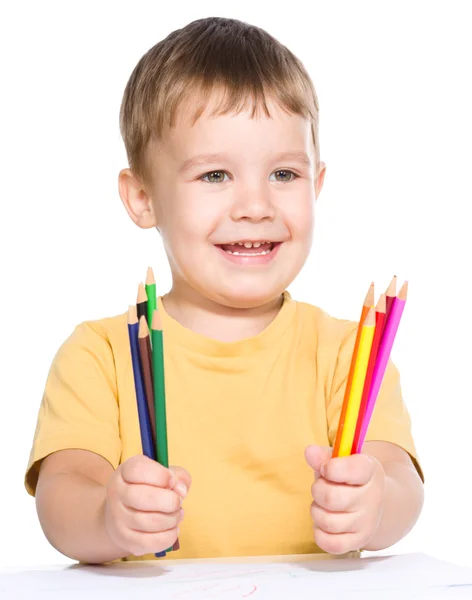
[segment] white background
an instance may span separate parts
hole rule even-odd
[[[298,55],[311,73],[319,96],[321,157],[327,164],[326,183],[318,202],[315,244],[311,259],[290,291],[296,298],[317,304],[336,316],[357,319],[369,282],[375,280],[379,295],[394,274],[410,281],[410,295],[392,356],[401,370],[404,395],[413,419],[414,433],[426,477],[426,506],[417,527],[393,551],[423,551],[472,566],[470,490],[471,464],[471,322],[467,312],[470,303],[472,118],[470,7],[469,2],[330,2],[312,1],[227,3],[202,1],[190,3],[129,1],[33,2],[2,2],[0,49],[2,91],[0,95],[1,209],[0,215],[1,273],[0,395],[2,406],[0,421],[0,565],[70,562],[49,546],[38,525],[33,499],[23,490],[23,477],[48,368],[59,345],[80,321],[122,313],[135,298],[136,288],[150,263],[155,269],[160,294],[169,288],[169,273],[157,233],[136,229],[125,213],[117,192],[117,174],[127,164],[118,126],[118,111],[126,81],[141,55],[171,31],[204,16],[235,17],[265,28]]]

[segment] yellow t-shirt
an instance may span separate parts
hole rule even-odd
[[[333,318],[317,307],[294,301],[286,292],[283,306],[271,324],[257,336],[232,343],[216,341],[190,331],[167,315],[159,298],[164,335],[169,463],[185,467],[193,478],[192,488],[185,502],[185,515],[180,534],[181,551],[169,553],[168,558],[186,558],[311,553],[319,551],[314,543],[312,521],[310,515],[312,472],[305,462],[304,451],[309,444],[333,445],[356,334],[357,323]],[[41,459],[56,451],[73,448],[90,450],[106,458],[114,468],[131,457],[142,452],[126,315],[80,324],[57,352],[48,377],[26,475],[26,488],[34,495]],[[398,371],[389,364],[366,439],[389,441],[402,447],[416,460],[416,453],[410,429],[410,419],[402,399]]]

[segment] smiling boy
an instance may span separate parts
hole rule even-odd
[[[38,515],[47,538],[58,550],[75,559],[90,562],[153,556],[180,538],[181,550],[167,555],[172,558],[328,552],[339,554],[362,548],[379,549],[397,542],[412,528],[422,510],[423,488],[408,416],[401,394],[397,369],[389,364],[362,455],[331,459],[357,324],[332,317],[317,307],[294,301],[285,290],[303,267],[312,245],[315,203],[324,183],[325,167],[319,156],[317,96],[301,61],[263,30],[232,19],[211,18],[195,21],[158,43],[139,61],[127,84],[121,110],[121,127],[130,165],[119,174],[119,194],[133,222],[143,229],[157,228],[162,238],[172,272],[172,289],[158,301],[165,337],[169,456],[179,467],[169,470],[142,456],[125,315],[81,324],[57,353],[48,378],[26,477],[27,490],[36,495]]]

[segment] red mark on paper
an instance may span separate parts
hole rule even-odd
[[[242,596],[244,598],[251,596],[253,594],[257,591],[257,586],[255,585],[253,585],[253,588],[249,593]]]

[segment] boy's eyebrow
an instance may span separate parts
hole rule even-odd
[[[228,160],[228,155],[223,153],[211,153],[207,154],[201,154],[193,157],[186,160],[179,169],[179,173],[184,172],[197,165],[201,164],[224,161],[224,160]],[[311,166],[311,161],[307,153],[302,151],[292,151],[288,152],[281,152],[273,158],[276,160],[296,160],[308,166]]]
[[[228,155],[221,153],[210,153],[208,154],[202,154],[198,155],[186,160],[179,169],[179,173],[186,171],[192,167],[201,164],[224,161],[228,159]]]

